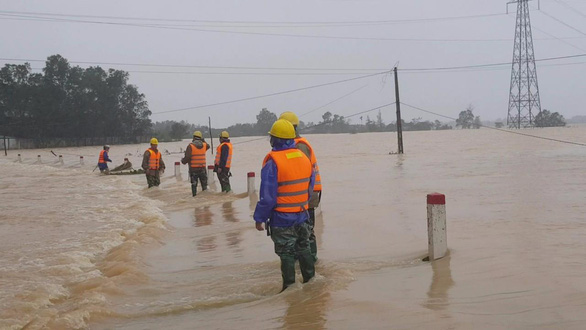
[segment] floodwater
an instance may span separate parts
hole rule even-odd
[[[0,329],[357,329],[493,329],[514,328],[537,329],[582,329],[586,327],[586,205],[584,192],[586,185],[586,147],[554,142],[485,129],[404,133],[405,155],[396,155],[396,136],[392,133],[309,135],[318,157],[324,188],[316,229],[319,249],[316,278],[304,285],[298,283],[280,295],[280,262],[266,233],[256,231],[251,217],[257,197],[246,195],[246,172],[256,171],[258,188],[261,162],[269,147],[268,138],[234,138],[232,194],[219,194],[217,178],[209,191],[192,198],[184,164],[179,179],[174,177],[174,166],[187,142],[161,143],[167,168],[160,187],[147,190],[144,175],[106,176],[93,171],[100,147],[52,149],[63,156],[64,165],[48,149],[13,151],[0,158]],[[445,193],[446,199],[449,256],[431,263],[420,261],[427,253],[426,194],[435,192]],[[585,143],[586,127],[526,130],[522,133]],[[116,145],[111,148],[112,168],[128,156],[137,169],[146,145]],[[84,155],[85,165],[80,165],[79,156]]]

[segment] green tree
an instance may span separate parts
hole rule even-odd
[[[468,129],[472,128],[475,117],[473,113],[473,109],[474,109],[472,105],[469,105],[467,109],[465,111],[461,111],[459,115],[459,117],[456,121],[456,125],[458,128],[458,126],[462,128],[463,129]]]
[[[557,112],[552,113],[548,110],[544,109],[534,118],[536,127],[558,127],[565,126],[566,124],[564,117]]]
[[[257,121],[255,129],[256,130],[258,134],[264,135],[265,134],[269,131],[273,124],[277,119],[277,115],[267,110],[267,108],[263,108],[256,117]]]
[[[479,116],[477,116],[474,118],[473,127],[475,129],[479,129],[482,125],[481,120]]]
[[[385,127],[385,124],[382,118],[382,114],[380,110],[379,110],[377,115],[376,122],[376,126],[379,131],[383,131]]]
[[[172,124],[170,133],[170,137],[175,140],[181,140],[184,136],[188,135],[188,128],[190,128],[190,125],[183,121],[181,122],[176,122]]]
[[[37,138],[66,137],[76,137],[135,136],[144,134],[151,128],[150,113],[144,94],[139,93],[136,86],[128,84],[129,73],[123,71],[111,69],[107,71],[99,67],[91,67],[84,69],[77,66],[72,67],[66,59],[59,55],[48,56],[43,73],[31,73],[30,64],[18,65],[6,64],[0,71],[0,129],[5,133],[19,137]]]

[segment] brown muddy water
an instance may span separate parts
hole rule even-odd
[[[52,149],[64,157],[64,165],[48,150],[11,151],[0,159],[0,329],[425,329],[586,329],[586,170],[586,147],[536,139],[486,129],[449,131],[405,132],[405,155],[392,155],[397,141],[393,133],[308,135],[316,151],[325,188],[316,227],[319,250],[316,279],[304,285],[298,283],[280,295],[280,266],[270,238],[255,229],[251,218],[256,198],[246,196],[246,172],[256,171],[258,189],[261,161],[269,149],[268,138],[236,138],[234,149],[232,186],[235,194],[220,194],[217,179],[210,190],[192,199],[185,165],[179,181],[173,176],[178,154],[163,155],[168,168],[160,187],[147,190],[144,175],[106,176],[93,171],[100,147]],[[421,261],[427,252],[426,193],[446,193],[449,257],[430,263]],[[586,126],[522,131],[529,134],[586,143]],[[146,145],[114,145],[110,152],[116,166],[127,156],[137,168]],[[160,149],[176,153],[188,143],[161,143]],[[85,166],[79,165],[79,155],[85,156]],[[18,151],[22,154],[22,163],[16,162]],[[42,164],[34,163],[40,153]]]

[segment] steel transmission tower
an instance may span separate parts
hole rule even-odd
[[[508,3],[517,3],[517,10],[515,36],[512,65],[509,102],[508,111],[507,124],[509,128],[518,128],[534,127],[534,116],[541,112],[541,108],[537,76],[531,27],[528,0],[518,0]]]

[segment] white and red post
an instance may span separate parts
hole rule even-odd
[[[59,156],[58,160],[59,158],[59,163],[60,165],[64,165],[64,162],[63,157],[64,156],[60,155]]]
[[[174,171],[175,171],[174,173],[176,178],[180,178],[180,162],[175,162]]]
[[[255,192],[255,172],[248,172],[247,175],[247,190],[249,196]]]
[[[446,219],[445,198],[444,194],[437,193],[427,194],[427,212],[428,234],[428,244],[429,260],[432,261],[439,259],[445,256],[447,252],[447,236]]]
[[[82,165],[83,167],[84,163],[84,157],[82,156],[80,156],[80,165]]]
[[[22,163],[22,159],[21,154],[18,154],[17,162],[18,161],[20,163]]]
[[[213,169],[214,171],[214,165],[208,165],[207,170],[208,168],[208,182],[214,182],[214,174]]]

